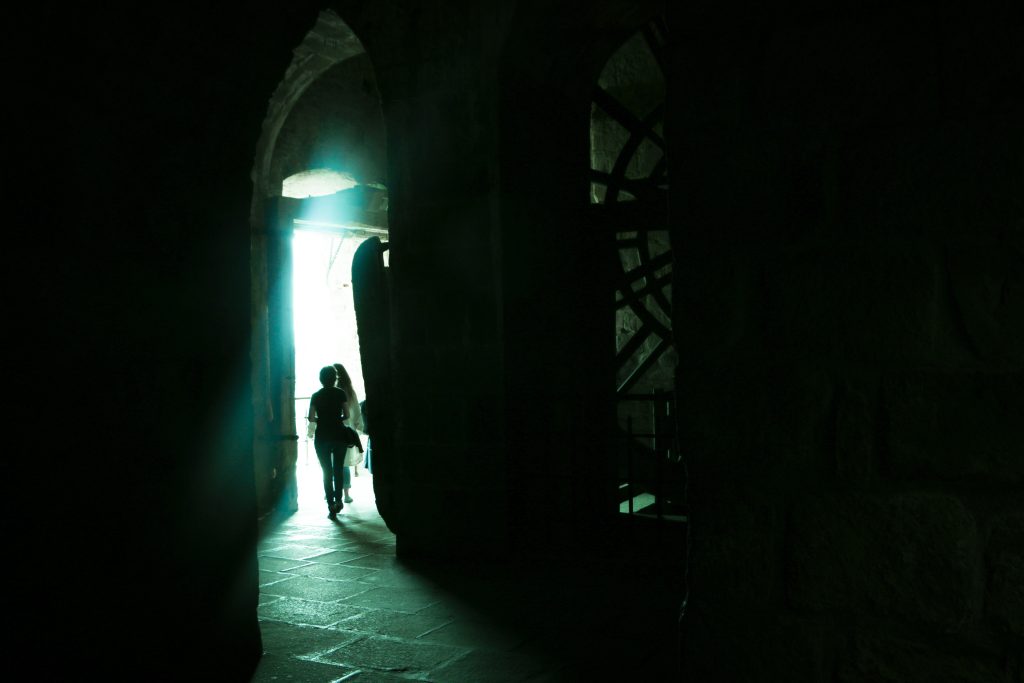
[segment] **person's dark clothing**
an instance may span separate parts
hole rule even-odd
[[[316,420],[315,443],[323,441],[334,441],[342,439],[345,415],[345,406],[348,397],[344,391],[336,387],[325,387],[314,393],[311,398],[311,412],[315,412]]]
[[[323,482],[326,500],[329,506],[341,501],[344,477],[344,459],[347,446],[344,442],[345,428],[344,421],[347,396],[344,391],[336,387],[326,387],[312,394],[310,414],[316,416],[316,429],[314,437],[314,446],[323,474]]]
[[[348,447],[336,441],[315,441],[314,446],[322,471],[325,496],[328,505],[341,502],[343,495],[345,474],[344,459],[347,448]]]

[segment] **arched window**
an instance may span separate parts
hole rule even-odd
[[[656,19],[632,36],[607,60],[594,89],[590,128],[591,138],[591,207],[595,228],[614,232],[618,255],[615,294],[616,399],[619,427],[624,437],[619,466],[620,511],[628,512],[648,508],[661,516],[681,502],[682,487],[678,485],[678,460],[670,418],[676,363],[671,314],[672,257],[667,220],[668,181],[664,123],[666,90],[662,59],[666,36],[664,22]]]

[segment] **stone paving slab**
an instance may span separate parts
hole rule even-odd
[[[259,607],[278,601],[282,599],[280,596],[268,595],[261,593],[259,596],[259,601],[258,603]]]
[[[399,588],[410,588],[417,589],[422,588],[435,589],[435,585],[432,581],[401,565],[397,564],[387,569],[382,569],[358,579],[362,582],[366,583]]]
[[[376,535],[355,537],[348,531],[342,531],[338,537],[334,539],[333,547],[340,550],[357,551],[366,554],[375,553],[395,556],[396,546],[394,543],[388,543],[382,542]]]
[[[372,588],[345,600],[345,604],[380,609],[390,609],[396,611],[413,613],[439,601],[440,597],[433,593],[427,593],[422,590],[403,588],[385,587],[387,588]]]
[[[379,571],[371,568],[339,564],[312,563],[307,565],[286,571],[290,575],[315,577],[328,580],[341,581],[361,580],[365,582],[366,578]]]
[[[559,666],[556,662],[550,662],[538,657],[525,654],[492,652],[484,650],[475,650],[431,672],[432,679],[439,681],[485,681],[489,683],[518,683],[532,680]]]
[[[334,624],[340,621],[363,613],[366,609],[337,602],[328,603],[287,597],[283,597],[278,600],[259,607],[259,619],[264,620],[272,620],[304,625],[327,626]]]
[[[376,569],[388,569],[400,565],[394,554],[367,554],[344,563],[348,565]]]
[[[349,562],[366,556],[368,553],[359,551],[339,550],[329,550],[315,557],[313,561],[323,564],[340,564]]]
[[[458,619],[477,620],[485,617],[482,611],[476,607],[468,603],[453,599],[439,601],[421,609],[415,612],[419,616],[438,618],[447,621]]]
[[[265,653],[294,656],[306,659],[314,659],[340,647],[350,644],[361,637],[360,634],[328,628],[309,626],[304,626],[268,620],[261,622],[261,630],[265,643]]]
[[[508,652],[521,646],[530,638],[530,634],[498,626],[487,620],[457,619],[419,636],[418,640],[468,648],[479,648],[501,652]]]
[[[261,586],[261,592],[273,595],[298,598],[322,602],[334,602],[360,594],[374,589],[365,584],[352,581],[335,581],[307,576],[296,576],[284,581]]]
[[[339,622],[335,628],[400,638],[414,639],[429,632],[451,623],[448,619],[394,611],[386,609],[369,610],[358,616]]]
[[[293,657],[270,654],[264,654],[260,661],[252,679],[252,683],[288,682],[293,683],[334,683],[354,673],[353,669],[336,664],[301,660]]]
[[[322,556],[333,551],[333,549],[326,547],[298,545],[293,544],[276,547],[258,552],[259,557],[269,557],[282,559],[301,560]]]
[[[369,540],[367,541],[348,541],[337,547],[343,550],[361,550],[368,553],[391,555],[395,556],[396,546],[395,542],[382,542]]]
[[[307,561],[286,559],[266,556],[258,556],[258,564],[260,570],[276,572],[291,570],[311,564]]]
[[[299,528],[269,534],[260,542],[268,546],[291,544],[309,545],[313,546],[328,545],[335,547],[348,543],[345,539],[339,538],[337,530],[332,528],[319,529]]]
[[[349,677],[345,679],[345,683],[396,683],[401,682],[406,683],[411,680],[431,681],[434,679],[416,677],[402,676],[382,672],[361,670]]]
[[[427,643],[420,643],[380,636],[369,636],[324,655],[320,660],[339,663],[351,667],[391,673],[413,674],[426,673],[451,659],[466,654],[466,649]]]
[[[262,589],[268,586],[285,581],[293,580],[298,577],[295,575],[290,575],[278,572],[262,571],[259,571],[259,585],[262,593]]]

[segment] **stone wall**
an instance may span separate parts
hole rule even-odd
[[[507,541],[505,466],[500,308],[493,206],[497,196],[495,132],[495,52],[501,44],[501,17],[490,6],[459,2],[437,4],[429,12],[403,6],[377,25],[367,47],[378,73],[388,136],[389,234],[392,283],[394,406],[396,412],[395,453],[401,468],[394,494],[399,503],[398,554],[446,557],[501,554]]]
[[[21,28],[12,45],[24,65],[18,86],[28,113],[9,152],[33,168],[62,164],[61,186],[35,187],[31,222],[22,223],[20,242],[29,248],[11,265],[20,282],[16,298],[33,301],[34,314],[24,319],[26,347],[17,363],[47,375],[24,386],[25,405],[50,405],[43,423],[17,451],[34,469],[18,507],[34,521],[18,523],[13,546],[25,569],[12,614],[14,667],[38,679],[80,676],[109,680],[138,678],[143,670],[171,680],[203,675],[221,680],[246,680],[259,656],[256,508],[252,450],[253,423],[248,346],[250,335],[250,211],[253,157],[268,99],[317,10],[302,19],[249,7],[243,15],[211,6],[200,16],[180,7],[87,8],[69,5],[32,8],[15,20]],[[57,405],[44,399],[60,384],[68,402],[55,422]]]
[[[373,66],[368,56],[364,53],[333,65],[311,83],[291,110],[279,133],[275,147],[271,178],[282,179],[305,170],[329,168],[349,173],[360,184],[386,184],[385,166],[387,157],[383,119]]]
[[[697,681],[1020,681],[1022,644],[1021,343],[1022,174],[1020,25],[1007,16],[868,6],[723,12],[709,3],[671,6],[668,91],[680,431],[688,459],[692,529],[685,661]],[[42,417],[10,457],[34,467],[11,486],[40,494],[9,518],[35,538],[14,544],[20,640],[13,645],[49,678],[88,671],[119,679],[146,671],[244,680],[259,653],[250,372],[251,295],[250,218],[262,221],[252,176],[269,178],[270,151],[257,145],[265,118],[294,102],[302,87],[274,95],[322,6],[294,2],[278,8],[211,6],[200,16],[175,8],[39,8],[15,38],[16,154],[27,178],[45,178],[58,162],[64,178],[57,191],[16,192],[12,298],[28,301],[12,318],[34,332],[13,355],[16,387]],[[604,242],[585,226],[590,89],[607,57],[657,8],[640,2],[336,2],[363,42],[377,73],[388,137],[400,445],[409,460],[407,551],[505,552],[521,539],[548,546],[604,548],[594,511],[602,509],[613,343]],[[75,441],[55,437],[48,401],[68,375],[74,402],[61,426]]]
[[[683,447],[688,455],[692,533],[686,662],[694,681],[1021,681],[1022,562],[1024,366],[1024,155],[1021,52],[1004,17],[876,10],[851,19],[812,11],[761,15],[746,22],[696,10],[672,14],[678,49],[673,64],[673,177],[687,190],[676,198],[676,328],[681,362],[677,385]]]
[[[614,232],[600,229],[589,221],[592,89],[609,57],[657,11],[656,3],[611,3],[596,9],[592,3],[548,3],[520,2],[509,26],[500,61],[498,106],[501,200],[499,207],[504,375],[507,399],[508,484],[515,512],[509,525],[518,546],[545,552],[592,552],[598,548],[610,549],[608,523],[616,508],[614,446],[615,404],[614,276],[616,271]]]

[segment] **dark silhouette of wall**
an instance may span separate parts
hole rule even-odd
[[[1021,677],[1021,494],[1024,474],[1018,414],[1024,409],[1022,161],[1024,157],[1021,25],[992,8],[970,12],[874,7],[854,11],[764,10],[739,16],[700,7],[670,11],[674,43],[671,133],[673,188],[686,188],[673,204],[680,437],[689,456],[691,539],[687,666],[694,680],[909,681],[947,680],[1006,681]]]
[[[129,11],[79,7],[42,9],[16,22],[20,134],[14,148],[21,163],[19,253],[10,270],[30,315],[19,319],[25,345],[15,375],[33,424],[17,454],[26,467],[20,510],[33,521],[17,524],[26,560],[17,570],[33,586],[15,595],[21,617],[14,647],[38,678],[99,674],[183,680],[185,675],[243,681],[258,657],[256,537],[248,371],[250,170],[267,99],[316,13],[304,8],[270,10],[207,8],[200,12],[139,6]],[[61,384],[68,401],[60,406],[47,397]]]
[[[692,534],[686,663],[695,680],[1019,680],[1022,630],[1022,361],[1022,74],[1020,26],[1002,13],[788,8],[730,14],[709,5],[670,10],[669,119],[680,429],[689,467]],[[129,14],[73,7],[18,17],[12,60],[18,184],[9,257],[14,321],[32,332],[14,357],[15,385],[33,420],[10,456],[28,466],[11,477],[37,506],[26,524],[12,511],[27,589],[14,598],[27,621],[17,643],[38,667],[66,671],[196,671],[243,680],[259,654],[248,368],[251,170],[268,99],[321,6],[292,2],[279,8],[134,9]],[[388,137],[399,452],[418,483],[404,491],[411,515],[398,540],[409,554],[505,553],[520,546],[586,552],[600,517],[602,426],[610,423],[612,321],[602,238],[586,230],[589,89],[606,57],[659,7],[642,3],[338,2],[335,8],[363,40],[378,75]],[[53,385],[73,386],[72,408],[54,410]]]

